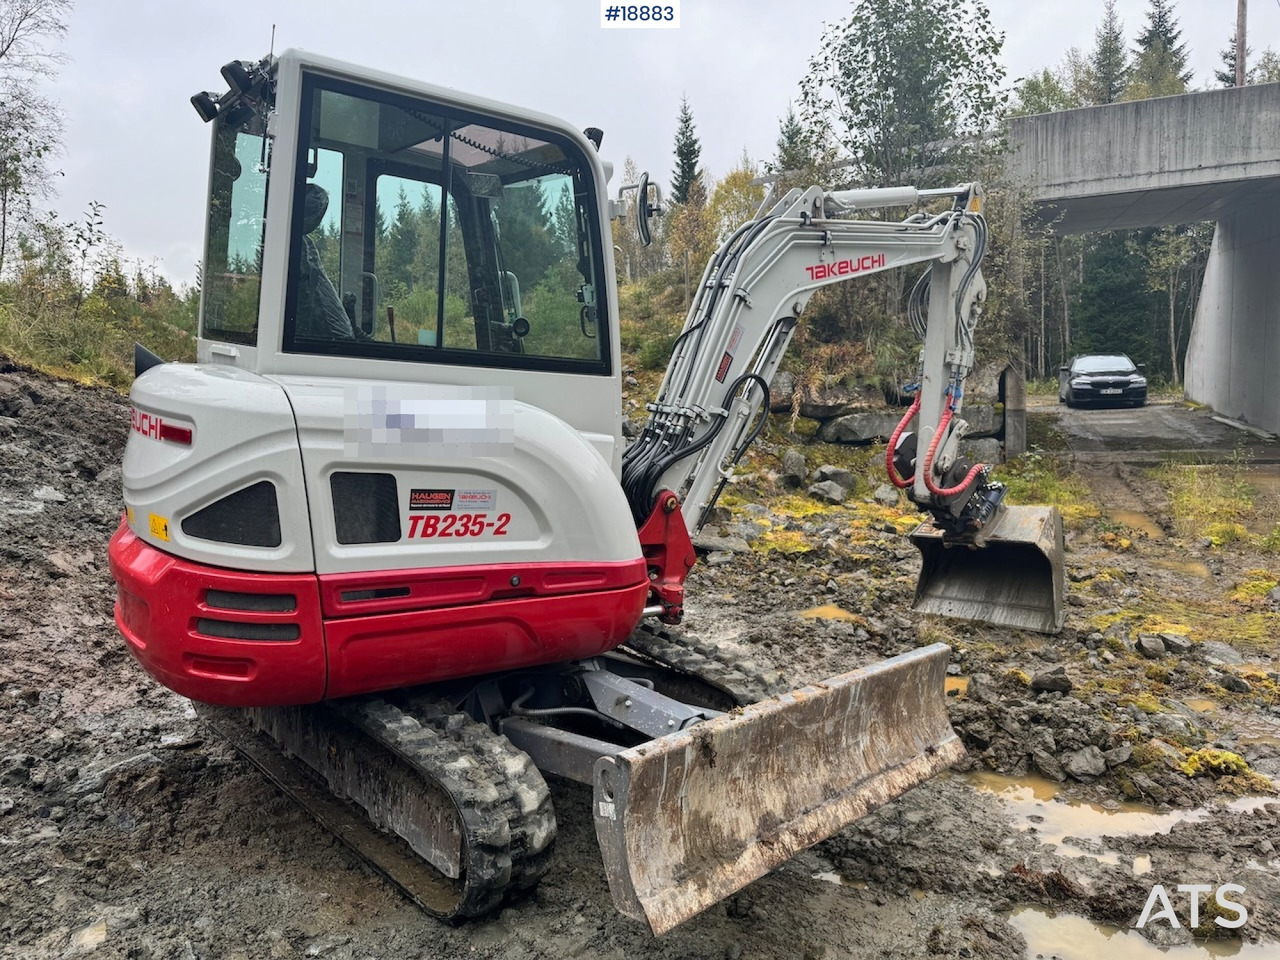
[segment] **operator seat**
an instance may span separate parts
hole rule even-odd
[[[356,339],[358,335],[334,286],[323,269],[318,248],[310,235],[323,221],[329,202],[328,192],[317,183],[308,183],[305,188],[302,223],[303,247],[299,271],[298,297],[295,318],[297,336],[316,339]]]

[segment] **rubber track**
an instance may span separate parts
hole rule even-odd
[[[509,813],[523,806],[517,795],[524,787],[523,781],[505,776],[501,765],[478,758],[472,741],[465,744],[378,697],[364,699],[296,708],[257,708],[244,711],[253,727],[272,740],[278,749],[299,759],[332,785],[340,785],[344,770],[342,753],[360,750],[365,737],[383,748],[385,759],[408,766],[419,779],[437,785],[452,800],[454,818],[463,835],[460,878],[450,881],[404,845],[403,851],[417,859],[423,869],[437,877],[440,890],[452,889],[452,895],[436,897],[429,903],[405,890],[425,910],[444,919],[481,916],[499,906],[512,881],[512,835]],[[395,884],[394,872],[382,868],[372,850],[358,847],[357,851]],[[365,761],[373,761],[376,750],[362,754]],[[304,798],[294,795],[306,807]]]
[[[449,739],[488,769],[491,779],[505,781],[511,789],[501,802],[503,814],[509,824],[511,869],[509,889],[514,892],[526,891],[536,886],[549,867],[553,856],[557,825],[550,793],[540,772],[526,754],[487,726],[454,709],[449,703],[424,696],[404,700],[401,704],[405,711],[422,725]]]
[[[333,705],[329,707],[414,769],[421,778],[435,782],[453,800],[463,833],[462,874],[463,887],[452,916],[473,917],[488,913],[500,903],[511,878],[511,832],[503,810],[512,802],[513,783],[491,774],[490,768],[453,740],[378,697]]]
[[[676,630],[654,623],[641,623],[624,644],[624,648],[711,685],[734,698],[741,707],[787,691],[778,684],[770,681],[756,663],[749,661],[735,661],[715,644],[696,641]]]

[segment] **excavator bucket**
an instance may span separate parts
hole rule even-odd
[[[950,542],[932,521],[925,522],[911,534],[911,539],[924,558],[915,596],[915,611],[1048,633],[1057,633],[1064,623],[1064,546],[1062,520],[1057,507],[1003,506],[993,524],[984,530],[976,543]]]
[[[950,766],[965,752],[947,718],[944,688],[949,647],[935,644],[745,708],[596,761],[594,773],[595,824],[611,891],[618,911],[647,923],[659,935],[745,886],[804,849]]]

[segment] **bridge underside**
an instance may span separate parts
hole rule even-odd
[[[1095,194],[1038,202],[1036,206],[1041,220],[1060,234],[1073,234],[1152,227],[1173,224],[1223,220],[1238,213],[1246,213],[1260,202],[1280,198],[1280,177],[1195,184],[1108,194]]]

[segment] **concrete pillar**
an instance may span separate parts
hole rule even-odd
[[[1003,372],[1004,390],[1004,459],[1008,461],[1024,454],[1027,448],[1027,422],[1025,381],[1021,374],[1011,365]]]
[[[1218,412],[1273,432],[1280,432],[1280,290],[1280,198],[1268,197],[1217,223],[1188,349],[1186,364],[1186,391],[1188,398],[1208,405]]]

